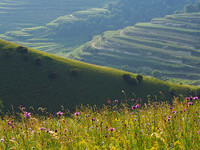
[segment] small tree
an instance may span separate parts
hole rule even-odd
[[[28,52],[28,48],[22,46],[18,46],[20,47],[17,47],[17,51],[21,52],[19,53],[27,54]]]
[[[139,75],[136,76],[136,78],[140,84],[141,82],[142,84],[143,76],[139,74]]]

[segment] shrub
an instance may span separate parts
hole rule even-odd
[[[129,84],[133,86],[136,85],[137,85],[137,80],[136,79],[131,77],[130,74],[123,74],[122,79],[123,77],[123,81],[124,80],[129,83]]]
[[[19,48],[18,46],[16,50],[21,53],[26,54],[28,53],[28,48],[21,46],[19,46]]]
[[[49,75],[50,80],[51,79],[55,79],[57,77],[57,73],[53,70],[50,70]]]
[[[136,76],[137,81],[140,83],[142,82],[143,78],[143,76],[139,74],[139,75]]]

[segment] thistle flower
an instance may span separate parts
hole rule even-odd
[[[111,100],[108,100],[107,103],[110,104],[111,104]]]
[[[200,134],[200,130],[199,129],[198,134]]]
[[[193,104],[192,102],[189,102],[188,105],[189,106]]]
[[[95,118],[91,118],[91,121],[95,121]]]
[[[139,104],[138,104],[134,107],[139,108],[140,108]]]
[[[40,131],[44,129],[45,128],[41,127],[39,129]]]
[[[62,116],[63,114],[64,113],[60,111],[58,112],[57,113],[58,116]]]
[[[109,131],[113,132],[115,129],[116,128],[109,128]]]
[[[198,97],[194,97],[193,100],[198,100]]]
[[[184,113],[186,110],[187,109],[183,109]]]
[[[25,110],[24,115],[24,117],[29,118],[31,117],[31,113],[30,112],[26,112]]]
[[[79,112],[75,112],[74,115],[77,116],[81,114]]]
[[[116,103],[118,103],[118,100],[113,101]]]
[[[176,114],[176,111],[172,111],[172,113]]]
[[[132,109],[135,110],[137,108],[134,106],[132,106]]]

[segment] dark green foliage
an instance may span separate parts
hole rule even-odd
[[[131,77],[130,74],[123,74],[123,77],[122,75],[123,80],[124,80],[128,83],[133,86],[137,85],[137,80],[136,79]]]
[[[136,78],[140,84],[141,82],[142,84],[143,76],[139,74],[136,76]]]
[[[57,76],[57,74],[55,70],[50,70],[48,77],[51,79],[55,79]]]
[[[35,60],[35,64],[38,66],[39,66],[43,65],[41,63],[41,59],[40,58],[36,58]]]
[[[27,54],[28,52],[28,48],[26,47],[20,46],[16,48],[16,50],[23,54]]]

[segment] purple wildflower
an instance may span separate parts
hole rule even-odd
[[[95,121],[95,118],[91,118],[91,121]]]
[[[170,121],[171,117],[172,116],[168,116],[167,119],[167,121]]]
[[[134,106],[132,106],[132,109],[135,110],[137,108]]]
[[[41,127],[39,129],[40,131],[44,129],[45,128]]]
[[[134,119],[134,121],[137,121],[137,119]]]
[[[173,108],[174,107],[170,107],[171,111]]]
[[[24,124],[24,126],[27,126],[27,124]]]
[[[111,100],[108,100],[107,103],[110,104],[111,104]]]
[[[131,99],[131,101],[134,101],[134,99]]]
[[[64,113],[60,111],[58,112],[57,113],[58,116],[62,116],[63,114]]]
[[[140,108],[139,104],[138,104],[134,107],[139,108]]]
[[[200,134],[200,130],[199,129],[198,134]]]
[[[55,128],[55,133],[58,132],[57,128],[56,130]]]
[[[187,109],[183,109],[184,113],[186,110]]]
[[[24,115],[24,117],[29,118],[31,117],[31,113],[30,112],[26,112],[25,110]]]
[[[0,141],[3,142],[4,142],[4,139],[1,139]]]
[[[191,97],[186,97],[186,100],[190,100]]]
[[[194,97],[193,100],[198,100],[198,97]]]
[[[12,128],[14,128],[13,124],[11,127]]]
[[[67,129],[64,129],[64,131],[67,131]]]
[[[50,130],[51,129],[46,129],[47,134]]]
[[[116,128],[109,128],[109,131],[113,132],[115,129]]]
[[[193,104],[192,102],[189,102],[188,105],[189,106]]]
[[[25,111],[26,107],[21,107],[23,111],[24,109]]]
[[[75,112],[74,115],[77,116],[81,114],[79,112]]]
[[[113,101],[116,103],[118,103],[118,100]]]
[[[176,114],[176,111],[172,111],[172,113]]]

